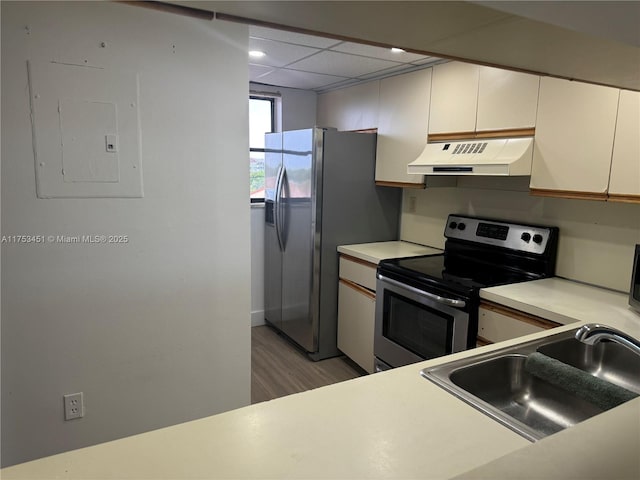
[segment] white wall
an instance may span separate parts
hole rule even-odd
[[[251,287],[251,326],[258,326],[265,324],[264,317],[264,230],[265,214],[264,203],[255,203],[251,205],[251,266],[252,270]]]
[[[563,277],[625,292],[629,290],[634,245],[640,242],[640,205],[594,201],[536,197],[526,191],[474,188],[473,183],[487,183],[478,178],[468,182],[465,188],[434,188],[423,190],[405,190],[401,223],[401,239],[438,247],[444,247],[443,233],[448,214],[455,213],[555,226],[560,229],[556,274]],[[410,213],[407,208],[409,197],[416,197],[416,213]],[[496,179],[496,183],[504,185],[515,179]]]
[[[248,107],[247,27],[239,24],[203,21],[111,2],[63,3],[2,2],[2,235],[28,235],[123,234],[130,238],[126,245],[65,244],[2,244],[2,464],[7,465],[229,410],[250,403],[250,259],[248,187]],[[144,199],[36,199],[26,60],[64,62],[140,72],[139,97]],[[85,418],[63,422],[62,394],[81,391],[85,397]]]
[[[318,125],[336,128],[341,131],[360,130],[377,128],[378,124],[380,81],[376,80],[345,88],[331,91],[318,96]]]
[[[268,93],[275,93],[280,95],[280,102],[277,122],[278,128],[284,131],[308,128],[316,126],[316,106],[317,96],[315,92],[296,89],[269,86],[251,83],[250,90]],[[251,207],[251,266],[252,270],[251,287],[251,326],[264,325],[264,204],[253,203]]]

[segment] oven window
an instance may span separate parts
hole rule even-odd
[[[429,359],[452,353],[452,342],[454,317],[396,294],[387,290],[385,294],[384,303],[383,336],[424,359]]]

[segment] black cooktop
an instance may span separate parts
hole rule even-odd
[[[519,282],[540,278],[544,275],[534,274],[511,269],[507,267],[483,262],[476,262],[467,258],[461,258],[444,254],[386,260],[380,262],[379,269],[382,274],[420,288],[427,286],[432,288],[449,289],[468,295],[481,288]]]
[[[442,294],[448,292],[476,299],[480,288],[516,283],[554,275],[558,236],[558,227],[528,225],[461,215],[449,215],[444,232],[446,238],[444,254],[385,260],[379,263],[378,273],[402,283]]]

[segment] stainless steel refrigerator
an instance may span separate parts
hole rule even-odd
[[[332,129],[313,128],[265,135],[265,320],[303,348],[314,361],[341,354],[337,348],[338,245],[393,240],[397,239],[401,197],[400,188],[376,187],[374,177],[375,167],[376,135],[372,133],[339,132]]]

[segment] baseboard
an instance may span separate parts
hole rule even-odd
[[[264,310],[260,310],[258,311],[252,311],[251,314],[251,325],[252,327],[256,326],[265,325],[264,316]]]

